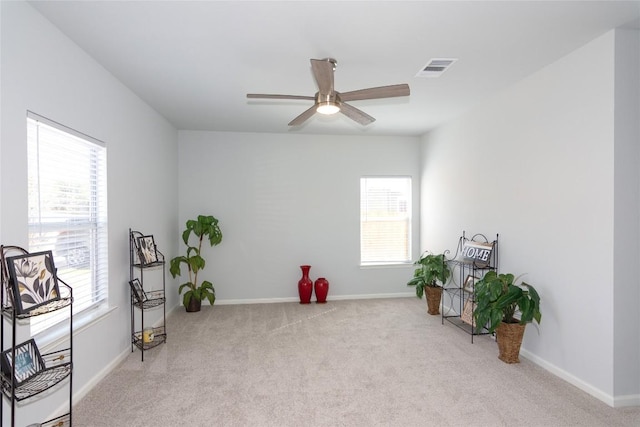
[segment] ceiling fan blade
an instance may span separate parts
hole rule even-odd
[[[247,94],[247,98],[254,99],[287,99],[306,100],[310,100],[315,101],[315,97],[311,96],[284,95],[272,94]]]
[[[319,93],[325,95],[332,94],[334,90],[334,69],[335,63],[328,59],[319,60],[317,59],[311,59],[312,70],[319,89]]]
[[[292,120],[288,125],[291,126],[295,126],[300,125],[310,118],[310,117],[314,115],[316,111],[316,106],[314,103],[314,105]]]
[[[375,99],[384,98],[407,96],[410,94],[410,89],[408,84],[399,84],[393,85],[370,88],[347,92],[339,93],[340,99],[345,102],[357,100]]]
[[[375,118],[352,106],[343,102],[340,106],[340,110],[344,115],[353,120],[363,125],[367,125],[375,121]]]

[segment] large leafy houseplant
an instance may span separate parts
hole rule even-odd
[[[475,284],[475,306],[474,315],[478,325],[487,325],[488,332],[494,332],[501,322],[508,323],[518,323],[522,325],[535,321],[540,323],[541,317],[539,296],[534,287],[524,282],[516,285],[517,279],[513,274],[499,274],[494,271],[489,271]],[[519,312],[519,318],[515,317]]]
[[[508,363],[515,363],[519,362],[518,356],[526,324],[535,321],[539,324],[541,320],[540,303],[540,296],[534,287],[524,282],[518,283],[518,278],[511,274],[499,274],[495,271],[489,271],[475,284],[475,302],[474,317],[477,325],[484,325],[491,334],[495,331],[500,353],[499,358]]]
[[[198,274],[206,265],[205,259],[201,255],[203,240],[207,239],[211,247],[218,245],[222,240],[222,233],[218,225],[218,220],[212,216],[198,215],[197,219],[186,221],[186,228],[182,234],[182,239],[187,247],[186,255],[178,256],[170,260],[170,273],[174,277],[181,275],[181,265],[185,263],[188,273],[188,282],[181,284],[179,288],[179,293],[186,289],[186,291],[183,296],[183,304],[188,311],[198,311],[202,301],[206,298],[212,306],[215,301],[215,288],[211,282],[204,280],[198,285]],[[191,246],[189,242],[192,235],[196,237],[197,241],[196,246]]]
[[[424,293],[427,292],[428,313],[434,315],[439,313],[442,290],[441,286],[445,284],[451,273],[450,269],[444,254],[434,254],[426,252],[414,264],[418,266],[414,271],[414,276],[407,284],[407,286],[416,286],[416,296],[421,299]]]

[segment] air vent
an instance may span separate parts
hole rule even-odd
[[[416,77],[428,77],[432,78],[436,77],[440,77],[457,59],[451,58],[434,58],[429,61],[416,75]]]

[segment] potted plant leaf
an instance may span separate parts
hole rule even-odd
[[[182,234],[182,239],[187,247],[186,255],[176,257],[170,260],[170,273],[174,277],[181,275],[181,264],[185,264],[188,272],[188,282],[181,284],[179,288],[179,293],[186,289],[186,291],[183,296],[183,304],[187,312],[195,312],[200,311],[202,300],[207,299],[212,306],[215,301],[215,289],[212,283],[204,280],[198,285],[198,274],[206,265],[205,259],[201,256],[202,242],[207,239],[211,247],[218,245],[222,240],[222,234],[218,224],[218,220],[212,216],[198,215],[197,219],[186,221],[186,228]],[[196,237],[196,246],[191,246],[189,242],[192,234]]]
[[[444,254],[437,255],[426,252],[414,264],[418,266],[414,271],[414,276],[407,284],[407,286],[416,286],[416,296],[421,299],[424,293],[426,293],[426,297],[429,315],[436,315],[441,314],[439,310],[442,294],[442,287],[448,279],[451,273],[450,269]]]
[[[499,274],[495,271],[489,271],[475,285],[475,305],[474,315],[477,325],[484,325],[491,334],[495,331],[499,350],[499,359],[507,363],[519,363],[519,353],[526,324],[535,321],[539,324],[541,320],[540,303],[540,298],[534,287],[524,282],[518,283],[518,279],[512,274]]]

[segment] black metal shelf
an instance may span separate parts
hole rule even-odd
[[[137,331],[132,334],[132,342],[138,349],[143,350],[148,350],[153,348],[165,342],[166,342],[166,330],[162,325],[161,327],[151,328],[153,332],[153,340],[149,342],[143,342],[143,331]]]
[[[26,313],[19,314],[15,313],[13,307],[9,305],[2,305],[2,314],[10,320],[15,319],[19,321],[29,319],[36,316],[49,313],[60,310],[69,306],[73,303],[73,298],[69,296],[70,297],[63,297],[59,300],[52,301]],[[70,289],[68,285],[58,278],[59,284],[63,285]],[[62,292],[62,287],[59,288]]]
[[[12,385],[12,381],[3,374],[1,374],[2,380],[2,391],[6,398],[11,399],[12,393],[15,397],[15,400],[19,402],[35,396],[50,389],[64,380],[72,373],[72,362],[67,362],[62,364],[46,368],[13,389]]]
[[[2,245],[0,252],[1,281],[0,290],[0,296],[2,319],[0,319],[0,352],[11,351],[11,359],[15,360],[17,329],[18,325],[24,327],[29,324],[28,320],[38,316],[64,309],[69,309],[68,323],[69,327],[68,339],[70,347],[40,355],[43,365],[40,370],[19,384],[16,380],[16,366],[12,364],[10,372],[0,372],[0,386],[2,395],[10,401],[11,415],[11,426],[16,426],[16,403],[25,401],[35,396],[40,395],[68,379],[67,383],[69,392],[68,397],[69,409],[67,413],[40,424],[41,426],[54,427],[72,426],[73,368],[73,289],[56,274],[60,298],[49,302],[24,313],[18,313],[13,306],[13,296],[7,271],[6,258],[8,254],[27,255],[28,251],[17,246],[8,246]],[[5,347],[5,319],[11,326],[11,335],[9,348]],[[0,401],[0,424],[2,423],[4,403]]]
[[[152,263],[146,264],[141,264],[139,261],[131,265],[134,267],[144,269],[150,269],[164,266],[166,261],[162,260],[161,261],[157,261]]]
[[[133,303],[135,307],[146,310],[163,305],[166,301],[163,289],[158,291],[152,291],[146,292],[147,299],[141,302],[135,299]]]
[[[463,330],[469,334],[474,335],[484,335],[489,333],[485,328],[478,328],[471,325],[461,320],[460,316],[444,316],[443,318],[450,323],[455,326]]]
[[[467,238],[464,230],[459,240],[455,255],[447,262],[452,272],[448,283],[443,286],[443,308],[441,318],[442,324],[446,321],[470,334],[472,344],[474,336],[490,334],[484,326],[480,327],[470,324],[476,322],[471,318],[471,322],[462,320],[462,316],[465,308],[465,304],[470,303],[470,311],[476,308],[474,294],[475,280],[471,280],[471,287],[465,290],[465,283],[468,277],[481,279],[487,271],[498,271],[498,234],[491,243],[483,234],[475,234],[471,238]],[[467,259],[462,256],[464,246],[466,242],[491,244],[492,250],[489,258],[484,262]]]
[[[141,361],[144,361],[144,355],[145,351],[152,349],[165,342],[167,337],[166,330],[166,304],[165,285],[166,265],[164,255],[154,246],[150,257],[142,251],[138,246],[140,238],[149,237],[140,232],[129,229],[130,276],[130,280],[139,280],[144,295],[144,299],[137,297],[132,290],[130,291],[131,303],[131,349],[132,353],[137,347],[141,352]],[[152,328],[154,336],[153,341],[143,342],[143,333],[145,329],[145,312],[162,306],[162,324]],[[145,258],[150,259],[158,258],[153,262],[146,263],[141,261]],[[149,290],[145,290],[145,281],[156,285],[155,287],[147,285]],[[136,317],[140,318],[140,329],[136,328]],[[154,275],[154,280],[145,279],[149,274]],[[161,271],[162,277],[159,281],[157,276]],[[156,289],[161,285],[161,289]]]
[[[67,413],[52,419],[40,424],[41,427],[64,427],[71,426],[71,414]]]

